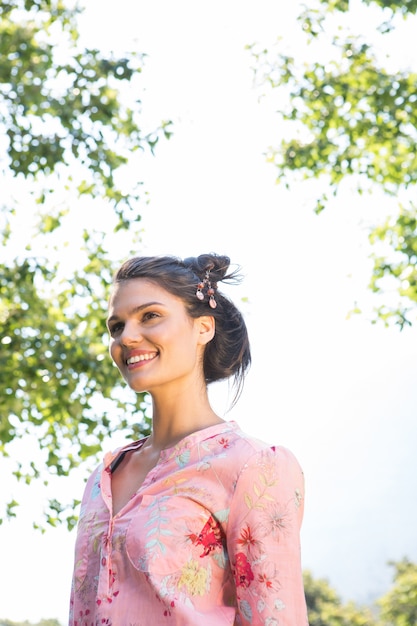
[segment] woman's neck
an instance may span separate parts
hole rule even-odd
[[[147,445],[152,447],[156,450],[161,450],[165,448],[171,447],[188,435],[213,425],[224,422],[224,420],[215,413],[210,404],[208,399],[207,392],[197,397],[192,394],[187,394],[184,398],[166,397],[162,398],[157,396],[152,398],[153,404],[152,432],[148,440]]]

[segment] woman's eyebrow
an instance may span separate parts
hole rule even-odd
[[[156,301],[151,301],[134,307],[129,311],[128,315],[133,315],[148,307],[157,305],[160,306],[164,306],[163,303]],[[118,319],[120,318],[116,315],[111,315],[107,320],[107,324],[108,324],[113,321]]]

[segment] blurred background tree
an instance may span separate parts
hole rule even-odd
[[[415,626],[417,623],[417,565],[405,559],[403,561],[392,563],[394,570],[394,583],[392,587],[378,602],[380,609],[381,621],[384,626]]]
[[[309,571],[304,572],[304,581],[309,620],[309,626],[415,626],[417,622],[417,564],[406,559],[392,564],[394,571],[393,584],[386,594],[381,597],[373,607],[361,607],[352,602],[343,603],[337,594],[327,581],[323,579],[315,579]]]
[[[132,51],[119,56],[84,47],[78,29],[79,9],[60,0],[14,0],[0,4],[0,164],[2,177],[1,222],[0,293],[2,401],[0,411],[0,452],[9,455],[11,445],[30,435],[38,441],[40,454],[36,462],[23,453],[16,454],[15,477],[29,484],[34,478],[48,482],[47,475],[64,475],[87,459],[94,459],[110,427],[127,428],[136,436],[147,431],[149,425],[143,396],[121,392],[118,374],[107,357],[107,336],[104,323],[108,290],[115,265],[121,261],[112,252],[110,240],[115,240],[126,256],[136,251],[140,236],[141,180],[126,176],[126,166],[140,151],[153,151],[159,139],[170,135],[170,123],[166,120],[148,131],[141,128],[141,75],[145,55]],[[53,525],[65,519],[70,528],[75,523],[74,504],[53,500],[47,505],[46,518]],[[18,502],[4,502],[4,515],[13,517]]]
[[[417,177],[417,73],[410,68],[411,50],[402,50],[395,32],[399,23],[413,18],[417,10],[417,1],[375,0],[354,3],[347,0],[318,0],[306,4],[297,19],[304,41],[294,55],[283,54],[282,41],[268,49],[258,45],[249,46],[253,56],[256,78],[260,85],[271,87],[278,103],[278,119],[283,122],[283,137],[279,143],[269,148],[267,158],[277,169],[277,181],[289,186],[316,180],[314,208],[318,214],[328,206],[337,204],[335,197],[341,192],[350,192],[352,204],[358,195],[369,194],[369,203],[380,203],[376,190],[394,202],[388,217],[381,211],[380,220],[369,228],[369,238],[374,251],[372,255],[373,267],[369,285],[377,300],[372,322],[396,323],[401,328],[415,321],[417,302],[417,207],[415,197]],[[363,23],[372,35],[372,42],[360,33]],[[402,51],[405,61],[398,58],[398,49]]]
[[[55,619],[42,619],[36,624],[32,624],[27,621],[22,622],[18,622],[7,620],[0,620],[0,626],[61,626],[60,622]]]
[[[354,602],[343,603],[337,594],[327,581],[323,579],[315,579],[309,571],[304,571],[304,584],[309,622],[309,626],[378,626],[369,607],[358,607]]]

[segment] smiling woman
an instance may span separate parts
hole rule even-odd
[[[195,358],[202,355],[205,344],[212,338],[214,331],[213,317],[203,316],[194,320],[188,316],[180,299],[170,294],[164,289],[145,279],[137,278],[118,284],[115,289],[110,304],[111,315],[108,324],[111,337],[110,350],[112,358],[129,386],[137,392],[147,391],[152,394],[153,390],[165,383],[167,391],[169,382],[175,385],[188,384],[187,375],[196,373]]]
[[[135,392],[148,391],[152,399],[152,434],[106,455],[103,464],[94,471],[87,484],[80,512],[69,622],[73,626],[92,624],[138,624],[158,623],[207,626],[260,624],[307,625],[307,618],[301,571],[299,534],[303,513],[304,484],[302,471],[293,455],[286,448],[271,446],[245,434],[234,421],[226,422],[211,408],[207,391],[208,383],[231,378],[235,380],[236,402],[251,360],[248,336],[244,319],[231,300],[217,288],[221,281],[237,281],[238,274],[229,271],[229,257],[209,254],[183,260],[173,257],[138,257],[127,261],[116,275],[109,306],[110,353],[122,376]]]

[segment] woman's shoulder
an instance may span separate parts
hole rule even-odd
[[[275,442],[269,441],[247,432],[240,427],[237,422],[232,422],[233,426],[234,426],[233,431],[237,441],[241,446],[245,446],[251,449],[255,452],[260,452],[264,451],[277,456],[281,456],[293,459],[295,459],[295,456],[290,449],[283,444],[279,444]]]
[[[235,482],[235,508],[241,506],[240,502],[243,501],[245,506],[251,508],[254,501],[260,497],[269,502],[291,503],[297,512],[297,519],[301,522],[303,515],[303,506],[305,487],[303,470],[293,451],[283,445],[272,444],[240,431],[239,436],[239,442],[236,448],[240,453],[236,455],[235,460],[236,475]],[[264,502],[259,502],[259,507],[263,508]]]
[[[289,448],[284,445],[268,442],[252,434],[246,432],[239,426],[237,422],[233,421],[228,423],[230,424],[230,430],[222,433],[221,437],[217,437],[217,441],[219,445],[223,445],[226,452],[225,457],[243,469],[249,466],[262,464],[267,462],[280,468],[281,471],[290,471],[298,473],[302,472],[300,464],[294,453]]]

